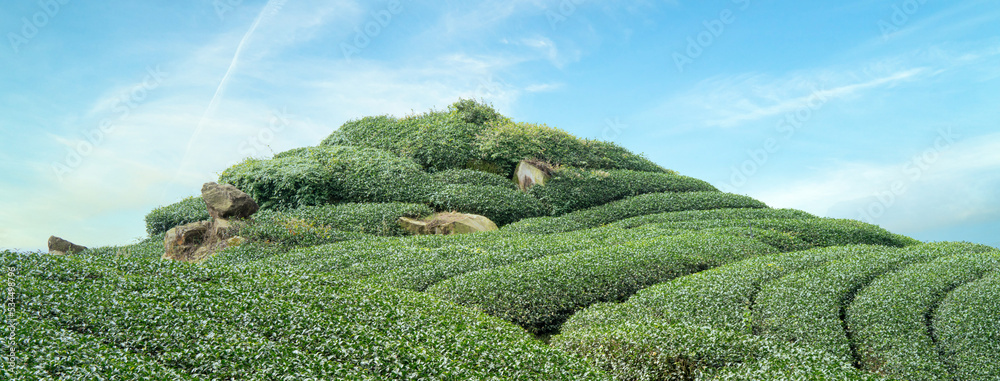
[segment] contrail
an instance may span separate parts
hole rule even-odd
[[[228,81],[238,62],[244,46],[253,34],[263,18],[275,14],[288,0],[269,0],[248,30],[244,35],[237,47],[236,51],[226,72],[222,78],[208,106],[202,116],[194,132],[189,139],[180,163],[170,183],[175,182],[184,168],[193,143],[200,134],[203,129],[206,119],[216,110],[221,95],[224,91]]]

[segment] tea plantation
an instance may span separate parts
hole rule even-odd
[[[957,242],[924,243],[860,221],[822,218],[798,210],[774,209],[751,197],[720,192],[709,183],[675,173],[611,143],[580,139],[546,125],[515,122],[483,103],[463,99],[446,109],[403,117],[377,116],[348,121],[318,145],[279,153],[271,159],[248,159],[221,172],[218,182],[236,185],[257,200],[262,209],[238,233],[247,240],[194,265],[164,259],[164,232],[177,225],[210,219],[199,196],[152,210],[146,217],[147,239],[131,245],[95,248],[69,255],[2,251],[6,292],[0,376],[3,380],[889,380],[998,380],[1000,371],[1000,250],[986,246]],[[410,235],[397,224],[400,217],[419,218],[447,210],[483,215],[495,222],[500,230],[462,235]],[[550,181],[521,192],[511,179],[521,159],[551,164]]]

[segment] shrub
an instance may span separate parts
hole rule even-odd
[[[480,309],[490,314],[518,324],[533,332],[544,332],[554,330],[570,315],[579,309],[598,302],[623,300],[639,289],[677,277],[743,258],[774,252],[771,247],[746,238],[711,235],[689,234],[683,236],[656,238],[650,240],[545,257],[504,267],[470,273],[449,279],[427,289],[427,293],[464,305]]]
[[[912,264],[929,261],[942,255],[941,251],[927,250],[918,246],[915,250],[902,249],[884,252],[878,255],[862,252],[855,256],[847,257],[810,269],[792,273],[780,279],[765,284],[755,300],[754,314],[755,328],[765,336],[803,343],[822,349],[849,362],[854,361],[842,313],[854,298],[854,294],[881,275]]]
[[[461,185],[444,185],[429,194],[430,204],[438,211],[455,211],[486,216],[496,224],[500,226],[526,218],[539,216],[545,214],[544,206],[538,200],[531,196],[513,189],[495,186]]]
[[[319,206],[306,206],[287,212],[289,216],[317,225],[324,225],[339,231],[355,232],[387,236],[402,236],[408,233],[400,227],[398,221],[400,217],[422,218],[434,213],[429,207],[423,204],[393,203],[349,203]]]
[[[506,178],[496,174],[487,172],[469,169],[450,169],[444,171],[433,173],[432,178],[440,183],[458,185],[467,185],[494,186],[513,189],[517,190],[517,186],[512,179]]]
[[[148,357],[192,378],[396,379],[400,377],[474,379],[497,377],[505,379],[548,380],[606,379],[582,362],[538,342],[508,323],[417,293],[355,283],[327,274],[271,276],[162,261],[143,261],[137,266],[134,259],[92,258],[80,255],[66,257],[11,255],[4,253],[5,264],[18,266],[17,309],[45,315],[55,325],[83,330],[104,342]],[[50,278],[49,273],[80,274],[70,282]]]
[[[578,210],[597,206],[625,198],[649,193],[670,192],[717,191],[717,189],[706,182],[689,177],[666,173],[619,170],[604,171],[584,170],[568,167],[558,169],[554,176],[543,186],[534,186],[528,192],[552,208],[552,214],[559,215]]]
[[[377,149],[340,146],[300,148],[280,153],[270,160],[248,159],[242,163],[228,169],[220,175],[220,182],[232,184],[251,195],[263,209],[292,209],[303,206],[321,205],[340,202],[424,202],[427,191],[434,181],[414,163]]]
[[[746,220],[769,219],[809,219],[818,217],[803,211],[792,209],[748,208],[720,208],[722,209],[694,210],[651,214],[628,218],[612,223],[610,225],[628,229],[654,223],[668,223],[707,220]]]
[[[479,134],[476,141],[478,151],[483,159],[499,165],[504,174],[512,175],[518,163],[524,159],[537,159],[556,165],[566,165],[586,168],[609,169],[628,169],[640,171],[669,172],[642,156],[633,154],[611,143],[591,141],[579,139],[559,129],[540,124],[507,122],[494,124]]]
[[[168,206],[163,206],[155,209],[145,216],[146,230],[149,235],[152,236],[166,232],[174,227],[194,222],[206,220],[210,218],[207,208],[201,196],[189,197]]]
[[[632,217],[676,211],[736,208],[768,208],[765,204],[746,196],[717,192],[685,192],[679,193],[668,192],[646,194],[612,202],[601,206],[580,210],[557,217],[546,217],[522,220],[503,229],[510,232],[537,234],[548,234],[582,229],[599,226]]]
[[[43,320],[18,310],[6,316],[14,320],[7,325],[13,332],[8,331],[4,337],[15,340],[5,340],[2,348],[4,355],[4,367],[0,368],[0,378],[8,380],[77,379],[122,379],[191,380],[190,376],[175,371],[145,356],[107,344],[98,338],[60,327],[49,320]],[[16,358],[8,357],[8,354],[16,354]]]
[[[856,244],[872,244],[901,247],[919,244],[920,242],[908,237],[892,233],[880,227],[855,220],[823,218],[799,219],[765,219],[734,220],[700,220],[672,222],[657,224],[660,228],[698,230],[723,227],[736,228],[741,228],[748,232],[778,231],[787,233],[793,238],[807,243],[811,246],[823,247]]]
[[[748,333],[752,331],[751,311],[762,285],[794,272],[817,267],[842,258],[865,254],[882,255],[888,248],[879,246],[856,245],[814,249],[807,251],[758,256],[679,278],[641,290],[623,304],[598,304],[576,314],[563,325],[563,333],[624,321],[634,321],[651,318],[682,322],[686,324],[711,326],[715,328]]]
[[[250,240],[268,244],[273,243],[288,247],[301,246],[312,246],[360,238],[367,235],[361,233],[336,230],[315,220],[305,220],[295,217],[293,213],[265,210],[254,215],[252,221],[240,228],[239,235]]]
[[[863,369],[899,378],[913,380],[932,380],[952,378],[938,353],[938,347],[928,331],[948,330],[954,327],[930,326],[936,307],[951,290],[965,283],[976,280],[988,272],[1000,269],[1000,253],[986,246],[961,243],[938,243],[914,247],[911,251],[922,252],[939,257],[931,262],[911,265],[902,270],[879,279],[861,291],[847,310],[847,327],[851,329]],[[993,335],[1000,331],[1000,327],[993,326]],[[955,327],[968,327],[966,322],[962,322]],[[988,327],[984,333],[992,331]]]
[[[619,380],[876,380],[881,378],[860,372],[822,352],[789,343],[771,340],[738,332],[712,328],[695,324],[678,324],[663,320],[631,321],[563,334],[552,338],[552,346],[580,355]]]
[[[1000,275],[995,272],[989,276],[977,281],[959,287],[941,302],[933,321],[934,333],[945,362],[953,371],[954,380],[983,380],[1000,378],[1000,369],[996,366],[1000,361],[1000,328],[997,323],[997,317],[1000,313]]]

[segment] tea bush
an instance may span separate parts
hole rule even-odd
[[[755,329],[765,336],[807,344],[824,350],[849,362],[853,362],[853,356],[845,327],[843,312],[855,297],[855,293],[883,274],[902,268],[910,264],[930,261],[942,255],[941,251],[915,245],[915,247],[883,252],[876,255],[865,253],[840,259],[814,268],[792,273],[764,285],[755,300],[754,313]]]
[[[503,177],[493,173],[469,169],[450,169],[438,172],[432,174],[432,178],[441,183],[448,184],[461,185],[495,186],[517,190],[517,185],[512,179]]]
[[[745,238],[714,235],[690,234],[681,236],[666,237],[550,256],[499,268],[474,272],[448,279],[427,289],[427,293],[464,305],[480,309],[490,314],[518,324],[532,332],[545,332],[555,329],[576,310],[598,302],[623,300],[638,290],[674,278],[744,258],[775,252],[773,248],[757,241]]]
[[[294,217],[293,213],[269,210],[263,210],[254,215],[251,222],[240,228],[239,235],[250,240],[265,243],[273,243],[288,247],[301,246],[313,246],[348,240],[358,239],[367,236],[362,233],[337,230],[316,220],[305,220]]]
[[[486,216],[497,225],[502,226],[526,218],[540,216],[545,214],[545,208],[540,201],[522,192],[510,188],[494,186],[464,185],[444,185],[428,194],[429,201],[436,211],[455,211]]]
[[[564,333],[617,322],[655,318],[748,333],[752,332],[751,312],[762,285],[797,271],[814,268],[839,259],[861,255],[881,256],[890,248],[866,245],[853,245],[813,249],[806,251],[759,256],[682,277],[641,290],[624,303],[597,304],[574,315],[562,327]]]
[[[934,333],[941,355],[949,369],[953,369],[953,375],[955,380],[983,380],[1000,378],[1000,367],[995,366],[1000,362],[1000,325],[997,318],[1000,314],[1000,273],[994,273],[977,281],[971,282],[956,289],[943,300],[938,308],[933,321]]]
[[[0,358],[5,366],[0,368],[0,378],[7,380],[119,379],[192,380],[191,376],[177,372],[155,361],[149,357],[109,345],[97,338],[60,327],[49,320],[40,319],[30,315],[22,310],[4,315],[9,319],[3,338],[11,338],[15,340],[4,340]]]
[[[660,213],[693,210],[726,209],[735,208],[768,208],[765,204],[746,196],[717,192],[668,192],[646,194],[628,198],[591,208],[580,210],[557,217],[545,217],[525,219],[506,226],[503,230],[513,233],[548,234],[596,227],[633,217]]]
[[[270,160],[249,159],[226,170],[220,175],[219,182],[232,184],[254,198],[263,209],[285,209],[342,202],[424,202],[427,189],[433,184],[433,179],[414,163],[377,149],[340,146],[300,148],[280,153]]]
[[[961,285],[978,279],[988,272],[1000,270],[1000,253],[986,246],[960,243],[939,243],[920,247],[921,251],[939,257],[931,262],[912,265],[898,272],[882,277],[861,291],[847,310],[847,326],[852,332],[860,359],[864,369],[898,378],[913,380],[940,380],[952,378],[947,367],[938,355],[938,347],[928,331],[968,328],[968,323],[962,322],[952,327],[929,326],[937,306],[951,290]],[[985,329],[983,333],[989,334],[990,329]]]
[[[824,218],[798,219],[775,219],[763,218],[746,220],[698,220],[661,223],[656,225],[662,228],[697,230],[726,227],[736,229],[743,229],[748,232],[776,231],[788,233],[791,237],[806,243],[811,246],[827,247],[832,246],[858,244],[872,244],[901,247],[919,244],[919,241],[905,236],[892,233],[880,227],[855,220]]]
[[[176,203],[167,206],[163,206],[155,209],[145,216],[146,232],[151,236],[163,233],[177,226],[210,219],[209,213],[202,197],[199,196],[195,197],[188,197]]]
[[[565,167],[556,171],[553,177],[543,186],[535,186],[529,189],[529,193],[551,207],[553,215],[560,215],[578,210],[597,206],[625,198],[649,193],[672,192],[717,191],[715,187],[704,181],[680,175],[656,172],[644,172],[625,170],[597,171]]]
[[[650,224],[708,220],[744,220],[771,219],[809,219],[818,217],[803,211],[792,209],[748,208],[719,208],[721,209],[694,210],[651,214],[628,218],[609,224],[609,225],[628,229]]]
[[[319,206],[307,206],[289,211],[286,215],[317,225],[324,225],[340,231],[364,233],[387,236],[400,236],[408,234],[400,226],[398,221],[400,217],[422,218],[434,213],[427,205],[421,204],[397,203],[348,203]]]
[[[130,258],[70,256],[64,257],[11,255],[4,253],[4,264],[15,266],[18,274],[17,308],[38,314],[64,327],[83,329],[90,335],[149,357],[193,377],[280,378],[371,379],[429,378],[483,379],[488,378],[543,380],[607,379],[580,361],[540,344],[510,324],[420,294],[370,285],[356,285],[347,280],[329,275],[285,274],[270,276],[159,261],[136,261]]]

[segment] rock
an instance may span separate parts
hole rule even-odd
[[[207,258],[212,254],[217,251],[235,244],[237,245],[242,243],[243,238],[234,235],[239,231],[239,222],[215,219],[211,221],[200,221],[176,227],[168,231],[164,238],[165,252],[162,258],[175,260],[183,262],[199,262]]]
[[[399,222],[401,227],[405,230],[417,235],[436,234],[448,235],[449,234],[463,234],[495,230],[499,229],[495,223],[486,217],[481,215],[447,212],[445,213],[438,213],[421,220],[418,220],[406,217],[400,217]]]
[[[207,258],[215,252],[224,248],[242,244],[246,240],[236,235],[244,224],[243,220],[248,219],[259,210],[259,206],[251,197],[234,186],[228,184],[206,183],[202,189],[202,195],[209,213],[212,217],[211,221],[201,221],[175,227],[169,230],[164,237],[165,250],[163,258],[186,262],[199,262]]]
[[[47,243],[50,254],[63,255],[70,253],[77,253],[88,249],[87,247],[75,244],[59,237],[54,236],[50,236]]]
[[[232,185],[228,184],[219,184],[210,182],[203,185],[202,190],[202,195],[209,213],[214,219],[244,219],[248,218],[259,210],[259,206],[249,195]]]
[[[515,171],[515,179],[520,190],[526,191],[535,185],[544,185],[551,176],[553,169],[549,164],[543,162],[531,160],[522,160],[518,165]]]

